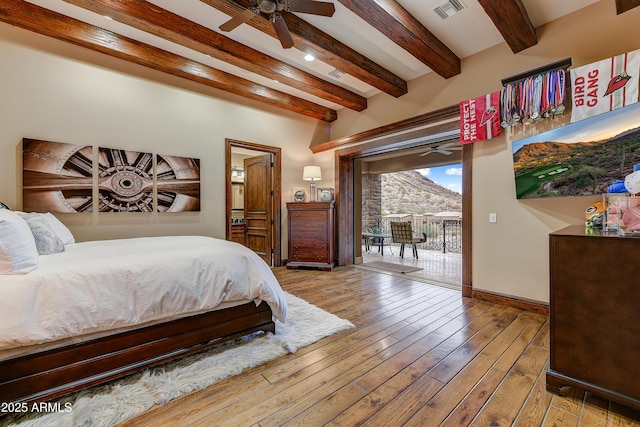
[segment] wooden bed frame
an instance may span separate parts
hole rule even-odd
[[[201,351],[221,343],[257,331],[276,332],[270,307],[263,301],[258,307],[252,302],[243,305],[171,321],[71,345],[0,361],[0,402],[37,402],[50,400],[75,391],[123,377],[132,373]]]

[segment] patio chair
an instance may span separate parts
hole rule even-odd
[[[422,237],[414,237],[412,229],[411,222],[390,222],[392,238],[392,242],[400,244],[400,255],[402,259],[404,256],[404,248],[405,244],[411,244],[412,246],[414,258],[418,259],[418,254],[416,244],[421,243],[426,241],[426,236],[424,232]]]

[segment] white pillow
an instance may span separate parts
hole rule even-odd
[[[73,235],[69,229],[56,217],[51,213],[43,214],[44,219],[48,222],[51,227],[58,237],[62,240],[64,244],[71,244],[75,243],[75,239]]]
[[[4,209],[0,209],[0,274],[25,274],[36,269],[38,265],[38,254],[34,238],[30,228],[25,221],[12,211]]]
[[[47,255],[62,252],[65,250],[65,245],[42,214],[28,214],[21,212],[16,212],[21,218],[25,220],[31,231],[35,241],[37,250],[39,255]]]

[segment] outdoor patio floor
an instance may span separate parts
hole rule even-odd
[[[361,266],[367,268],[366,263],[378,261],[407,265],[422,268],[422,270],[408,273],[400,273],[404,276],[431,283],[441,283],[453,287],[461,288],[462,257],[459,253],[444,253],[430,250],[418,249],[418,260],[414,257],[410,246],[405,246],[405,251],[404,258],[399,257],[400,247],[393,245],[384,247],[384,256],[379,252],[377,247],[371,247],[371,251],[367,253],[364,246],[362,247],[363,263]]]

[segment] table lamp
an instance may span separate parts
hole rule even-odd
[[[315,202],[317,197],[315,180],[316,181],[322,180],[321,174],[321,170],[319,166],[305,166],[303,172],[303,180],[307,181],[311,181],[310,184],[310,201]]]

